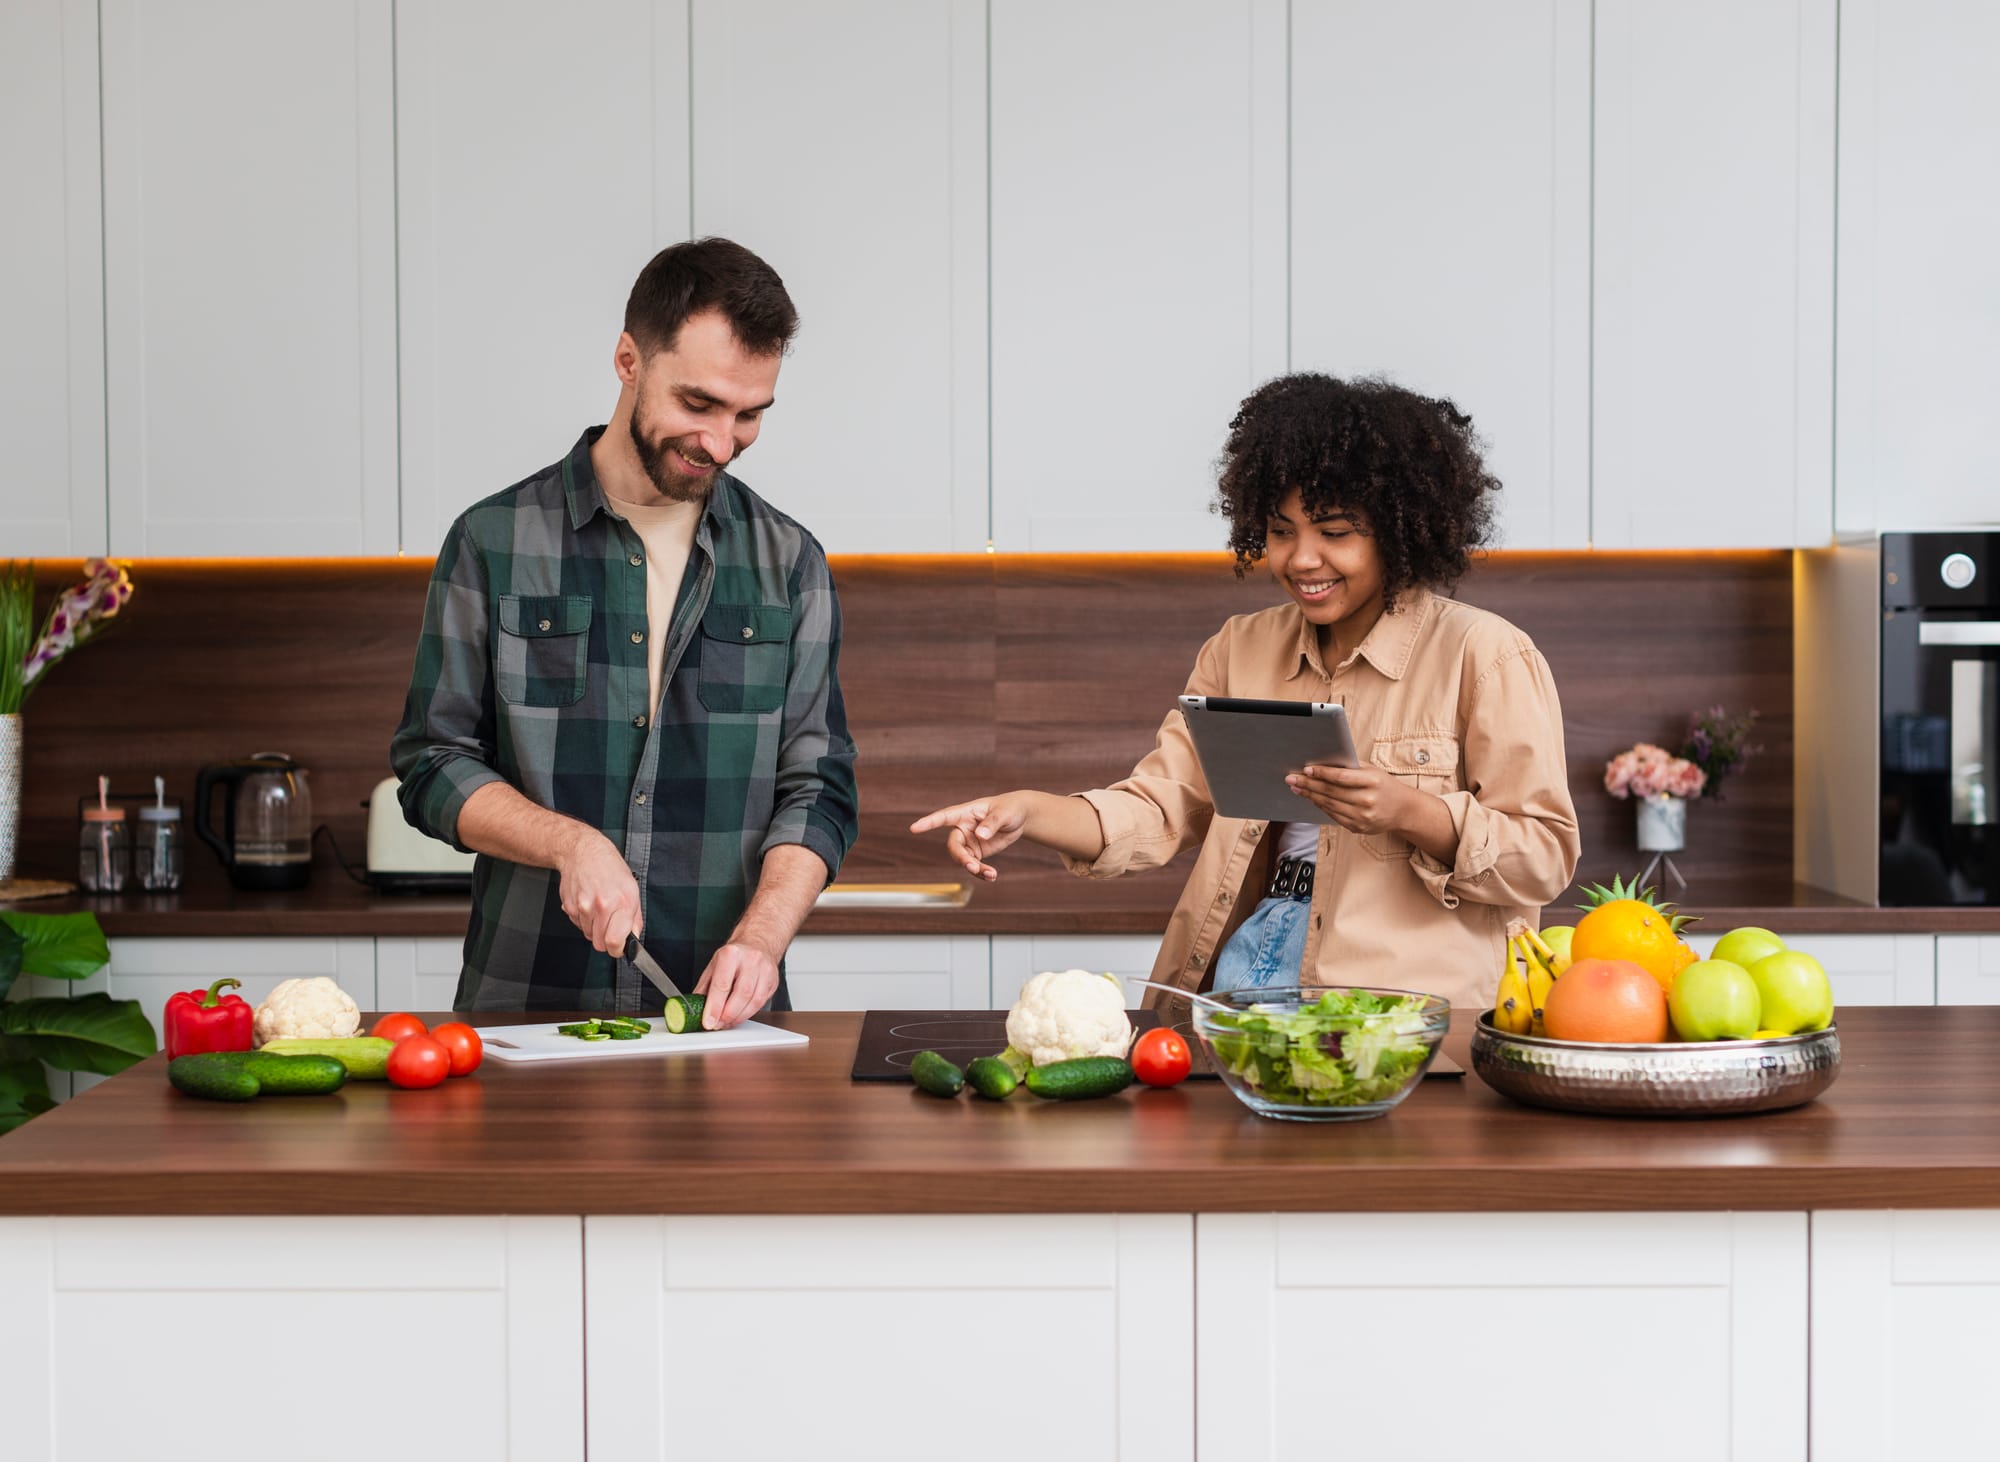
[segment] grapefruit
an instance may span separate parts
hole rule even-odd
[[[1578,959],[1551,988],[1544,1005],[1544,1028],[1550,1037],[1561,1040],[1619,1043],[1656,1043],[1668,1040],[1669,1015],[1667,994],[1658,978],[1648,969],[1628,959]]]

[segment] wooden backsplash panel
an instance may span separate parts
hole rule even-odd
[[[839,558],[834,565],[845,619],[841,676],[858,748],[865,834],[849,876],[943,875],[935,851],[900,834],[909,819],[942,803],[1023,785],[1067,792],[1117,779],[1145,752],[1203,641],[1225,617],[1276,603],[1277,591],[1261,574],[1237,581],[1225,556],[977,556]],[[118,790],[145,791],[157,771],[186,799],[199,765],[262,750],[287,750],[312,770],[315,809],[352,860],[361,857],[364,797],[387,769],[387,740],[401,712],[430,563],[416,560],[243,563],[146,559],[133,568],[138,592],[118,630],[61,665],[29,703],[23,873],[60,873],[69,862],[76,800],[105,772]],[[1677,746],[1689,710],[1710,703],[1759,708],[1761,754],[1720,803],[1698,802],[1690,812],[1688,866],[1710,879],[1789,883],[1791,873],[1792,671],[1790,554],[1500,554],[1479,565],[1459,594],[1520,624],[1548,655],[1564,703],[1567,754],[1585,842],[1585,877],[1637,870],[1632,807],[1600,791],[1604,759],[1640,738]],[[76,575],[77,563],[45,561],[37,571],[45,596]]]

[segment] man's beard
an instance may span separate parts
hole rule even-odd
[[[655,488],[662,495],[674,502],[696,502],[704,500],[711,490],[716,473],[716,466],[692,436],[654,444],[646,439],[639,424],[643,415],[643,400],[636,403],[629,425],[629,429],[637,457]],[[669,448],[691,462],[707,469],[693,474],[682,472],[671,463],[668,457]]]

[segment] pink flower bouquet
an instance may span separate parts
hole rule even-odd
[[[62,591],[48,610],[37,639],[28,641],[33,619],[33,564],[11,562],[0,576],[0,713],[17,713],[51,668],[66,656],[104,631],[133,595],[134,587],[125,568],[104,558],[86,560],[84,580]]]
[[[1707,781],[1706,774],[1692,761],[1673,755],[1657,745],[1640,743],[1616,756],[1606,764],[1604,784],[1609,794],[1621,799],[1635,796],[1645,800],[1664,794],[1693,800],[1701,795]]]

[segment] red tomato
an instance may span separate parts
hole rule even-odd
[[[1185,1039],[1176,1031],[1166,1028],[1157,1028],[1141,1034],[1133,1048],[1130,1060],[1134,1073],[1141,1082],[1151,1087],[1170,1087],[1176,1085],[1188,1076],[1191,1065],[1191,1054]]]
[[[451,1073],[451,1056],[444,1045],[427,1035],[411,1035],[400,1040],[390,1054],[387,1064],[387,1075],[390,1082],[399,1087],[417,1089],[434,1087],[443,1083]]]
[[[483,1059],[483,1041],[474,1028],[462,1022],[442,1023],[430,1031],[430,1037],[445,1047],[450,1059],[450,1075],[454,1077],[464,1076],[477,1069]]]
[[[368,1034],[400,1043],[408,1037],[428,1034],[428,1028],[420,1018],[408,1013],[396,1013],[380,1017]]]

